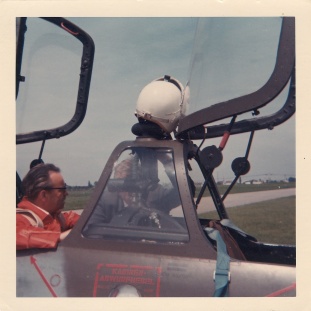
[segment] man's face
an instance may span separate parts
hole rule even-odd
[[[115,171],[114,177],[118,179],[124,179],[130,175],[130,171],[132,163],[132,161],[128,160],[124,160],[118,165]],[[132,202],[132,195],[128,192],[119,192],[119,194],[122,199],[127,206]]]
[[[57,172],[50,172],[51,189],[46,190],[46,196],[45,209],[51,214],[57,213],[59,211],[64,208],[65,200],[68,193],[66,189],[66,185],[63,178],[61,174]],[[56,189],[59,188],[61,189]]]

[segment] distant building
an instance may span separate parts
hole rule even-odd
[[[250,181],[246,181],[243,183],[248,185],[249,184],[258,184],[256,185],[261,184],[265,183],[261,180],[248,180]]]
[[[263,181],[261,180],[255,180],[254,179],[253,184],[263,184]]]

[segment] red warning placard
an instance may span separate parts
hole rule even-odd
[[[94,285],[93,296],[96,297],[103,297],[108,296],[110,292],[118,286],[124,284],[131,285],[135,287],[140,292],[142,296],[159,296],[160,292],[161,269],[160,267],[142,266],[131,265],[109,264],[101,263],[97,265]]]

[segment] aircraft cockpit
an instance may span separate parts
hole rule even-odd
[[[157,147],[148,147],[138,144],[134,147],[129,147],[121,151],[120,155],[113,165],[112,172],[103,190],[83,231],[83,235],[87,238],[118,239],[119,238],[132,240],[136,240],[148,243],[157,242],[178,243],[187,242],[189,238],[178,188],[173,158],[173,148]],[[178,210],[178,215],[172,216],[170,212]]]

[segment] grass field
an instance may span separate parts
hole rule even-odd
[[[84,209],[91,195],[94,190],[93,188],[90,188],[86,189],[82,189],[72,190],[68,190],[69,195],[67,196],[64,210],[69,210]]]
[[[228,208],[227,211],[230,219],[239,227],[247,233],[257,238],[259,241],[271,243],[296,245],[296,236],[295,232],[296,230],[295,203],[296,197],[294,196],[282,198],[236,207]],[[202,218],[217,219],[218,217],[216,212],[210,212],[200,215]]]

